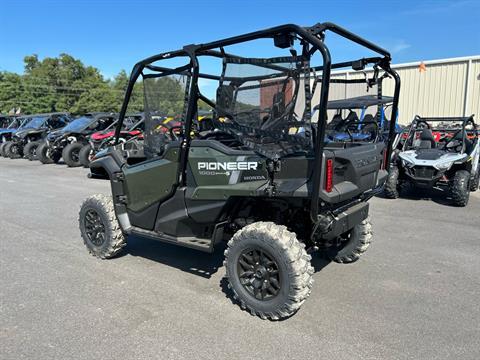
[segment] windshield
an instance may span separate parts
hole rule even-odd
[[[24,119],[19,120],[20,126],[19,125],[18,129],[21,129],[25,128],[29,121],[28,119],[22,118]]]
[[[65,127],[63,129],[64,132],[77,132],[82,131],[88,127],[94,120],[94,118],[85,116],[76,119],[70,123]]]
[[[13,119],[15,120],[11,121],[7,128],[8,129],[12,129],[17,128],[20,123],[20,120],[18,119]]]
[[[36,117],[32,117],[22,128],[39,128],[44,125],[45,121],[49,118],[46,116],[34,116]]]

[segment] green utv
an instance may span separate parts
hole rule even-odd
[[[208,43],[188,45],[179,50],[162,53],[139,62],[133,67],[116,132],[117,139],[135,85],[143,86],[145,113],[144,157],[124,157],[125,149],[119,144],[99,152],[91,164],[92,171],[106,174],[111,181],[112,196],[93,195],[82,204],[79,217],[81,235],[90,253],[102,259],[114,257],[125,246],[128,235],[135,235],[211,253],[220,242],[227,241],[224,261],[229,288],[241,307],[262,318],[275,320],[289,317],[297,311],[310,294],[313,281],[310,252],[322,249],[334,262],[353,263],[365,252],[372,239],[368,200],[382,189],[387,175],[395,125],[392,120],[387,142],[330,141],[325,134],[327,120],[335,114],[329,114],[328,101],[365,94],[375,95],[382,105],[382,82],[393,94],[392,119],[396,119],[400,84],[399,76],[390,68],[390,52],[332,23],[323,23],[310,27],[285,25]],[[326,42],[327,33],[362,46],[370,56],[339,63],[333,63]],[[350,78],[331,77],[331,69],[351,68]],[[266,48],[267,57],[241,55],[254,47],[258,52]],[[213,112],[211,118],[199,121],[198,111],[208,108]],[[177,126],[165,126],[165,117],[176,112]]]

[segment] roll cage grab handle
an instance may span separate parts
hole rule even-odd
[[[196,106],[196,102],[199,98],[198,89],[199,66],[196,55],[201,52],[262,38],[269,37],[284,33],[296,34],[311,45],[310,56],[317,50],[321,53],[323,60],[323,66],[315,69],[322,70],[322,84],[320,92],[319,113],[314,151],[315,155],[311,197],[310,216],[311,220],[314,224],[318,223],[319,203],[319,196],[322,172],[322,164],[327,115],[327,106],[332,65],[330,53],[324,43],[325,31],[330,31],[383,56],[378,65],[394,78],[395,85],[391,119],[396,119],[398,110],[398,99],[400,91],[400,79],[398,75],[390,66],[391,56],[389,52],[382,48],[333,23],[326,22],[317,24],[311,27],[303,27],[292,24],[288,24],[224,39],[208,43],[195,45],[187,45],[181,50],[159,54],[140,61],[133,68],[126,91],[115,133],[115,144],[118,143],[121,128],[135,83],[142,73],[143,69],[153,62],[180,56],[188,56],[191,61],[192,77],[189,92],[189,99],[185,119],[185,133],[189,135]],[[185,136],[182,142],[179,158],[180,166],[180,172],[177,177],[177,182],[185,185],[186,177],[186,165],[189,145],[191,140],[189,136]],[[384,167],[388,170],[392,151],[396,121],[390,121],[389,138]],[[341,63],[344,67],[356,65],[356,61]],[[369,59],[363,59],[363,65],[370,63]]]

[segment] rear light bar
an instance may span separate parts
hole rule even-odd
[[[327,159],[326,162],[326,169],[325,188],[326,192],[330,193],[333,189],[333,159]]]

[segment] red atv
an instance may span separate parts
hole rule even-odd
[[[114,145],[115,137],[115,123],[104,131],[97,132],[91,135],[89,139],[89,144],[84,146],[79,153],[79,160],[84,167],[88,167],[95,154],[108,147]],[[123,143],[134,138],[141,140],[145,129],[144,120],[144,114],[133,114],[126,117],[127,122],[120,133],[119,143]]]

